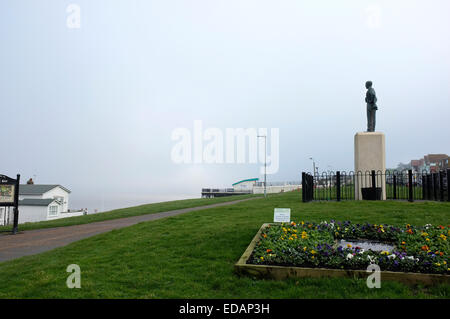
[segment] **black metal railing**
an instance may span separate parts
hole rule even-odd
[[[345,200],[357,200],[361,199],[376,200],[386,199],[397,200],[406,200],[410,201],[421,200],[450,201],[449,184],[450,169],[437,172],[413,172],[412,170],[404,171],[384,171],[348,172],[342,171],[317,173],[313,175],[305,172],[302,173],[302,197],[304,202],[315,200],[334,200],[338,201]]]

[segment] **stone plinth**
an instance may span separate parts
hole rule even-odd
[[[382,189],[381,199],[386,200],[386,189],[385,172],[386,168],[385,157],[385,135],[380,132],[359,132],[355,134],[354,143],[355,175],[355,200],[362,200],[361,188],[365,188],[372,187],[372,179],[370,175],[371,171],[375,170],[377,174],[376,181],[376,187],[381,187]]]

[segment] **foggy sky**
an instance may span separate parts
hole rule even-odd
[[[227,128],[280,128],[280,167],[278,173],[268,176],[268,181],[298,181],[302,170],[312,170],[311,156],[320,170],[353,170],[353,135],[366,129],[364,81],[372,80],[378,96],[377,130],[386,133],[386,163],[389,168],[430,153],[450,153],[449,131],[450,103],[449,19],[450,5],[449,1],[261,1],[236,0],[80,1],[38,1],[6,0],[0,2],[0,98],[2,134],[2,153],[0,157],[0,173],[12,176],[20,172],[23,182],[35,175],[36,183],[61,184],[72,190],[71,208],[107,209],[150,202],[199,196],[202,186],[226,187],[243,178],[262,177],[259,164],[176,164],[171,161],[172,131],[181,127],[193,130],[194,120],[201,120],[204,127]],[[67,28],[67,6],[73,2],[81,8],[81,28]]]

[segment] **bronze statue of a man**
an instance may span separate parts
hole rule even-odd
[[[365,101],[367,104],[367,122],[368,120],[367,132],[374,132],[375,130],[376,118],[376,111],[378,110],[377,103],[376,105],[377,100],[376,93],[372,86],[372,82],[371,81],[367,81],[365,85],[365,86],[367,90]]]

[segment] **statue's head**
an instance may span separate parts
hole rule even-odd
[[[366,89],[370,89],[368,88],[372,87],[372,81],[367,81],[365,84]]]

